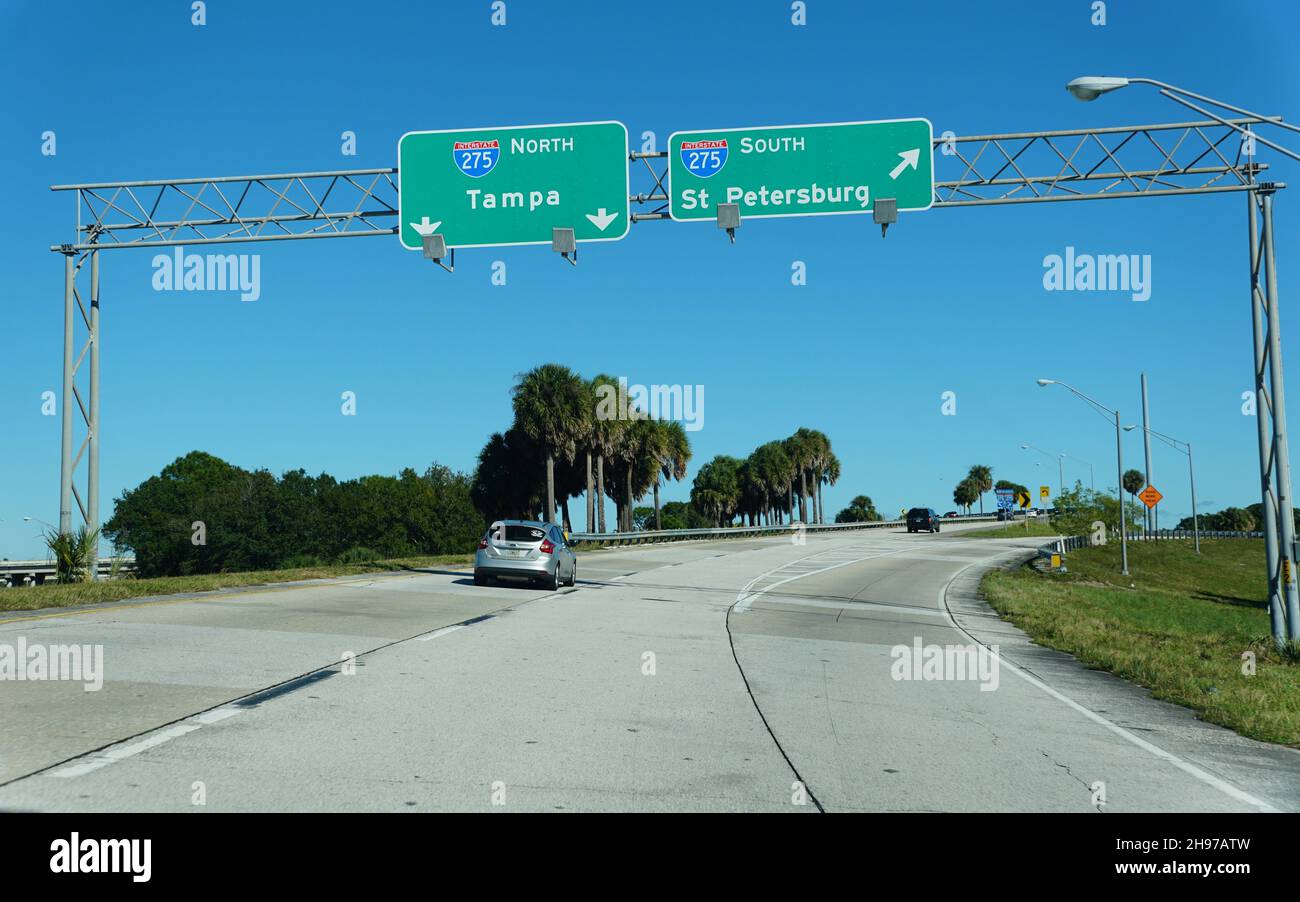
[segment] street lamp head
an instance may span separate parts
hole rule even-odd
[[[1038,378],[1036,382],[1040,387],[1049,385],[1055,383],[1055,380]]]
[[[1130,425],[1125,425],[1123,428],[1126,432],[1134,430],[1137,426],[1135,423]]]
[[[1129,82],[1128,78],[1116,77],[1108,77],[1087,76],[1074,79],[1067,84],[1066,90],[1079,100],[1084,101],[1091,101],[1105,93],[1127,86]]]
[[[1021,446],[1020,446],[1022,450],[1026,450],[1030,449],[1031,446],[1028,444],[1021,444]]]

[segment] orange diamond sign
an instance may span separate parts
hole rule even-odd
[[[1153,508],[1164,497],[1153,485],[1148,485],[1138,496],[1148,508]]]

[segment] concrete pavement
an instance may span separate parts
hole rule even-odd
[[[779,538],[649,546],[583,554],[577,588],[555,593],[508,587],[475,587],[464,572],[421,572],[318,582],[0,622],[0,642],[102,644],[105,686],[95,693],[69,682],[0,683],[0,715],[7,727],[0,763],[0,808],[14,810],[638,810],[892,811],[901,810],[1107,811],[1300,809],[1300,753],[1240,738],[1028,641],[974,598],[973,585],[983,570],[1021,555],[1033,542],[963,538],[951,524],[938,536],[883,530],[808,536],[804,546]],[[900,679],[899,659],[914,649],[976,647],[997,644],[995,677],[937,672],[938,679]]]

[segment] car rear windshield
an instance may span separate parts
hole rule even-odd
[[[506,540],[512,542],[540,542],[545,536],[543,528],[521,525],[506,525]]]
[[[908,517],[913,518],[928,517],[929,513],[928,509],[915,508],[908,511]]]

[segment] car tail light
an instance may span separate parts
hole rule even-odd
[[[481,538],[477,546],[480,550],[488,548],[487,536]]]
[[[539,548],[540,553],[545,554],[551,554],[554,550],[554,544],[548,539],[543,539],[543,540]]]

